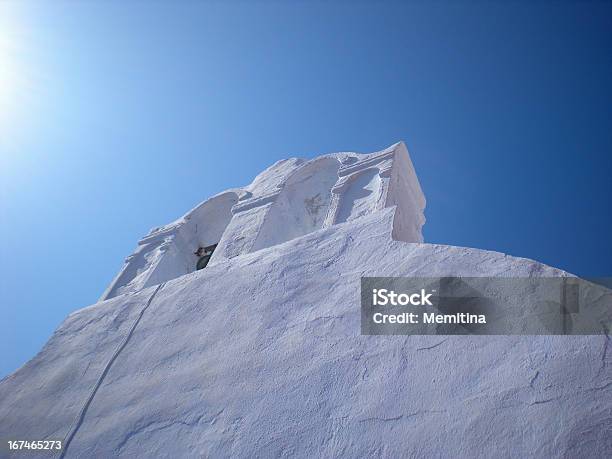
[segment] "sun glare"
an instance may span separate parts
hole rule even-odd
[[[17,78],[16,73],[16,67],[13,52],[11,49],[11,40],[4,26],[1,31],[0,40],[0,116],[5,117],[10,109],[9,105],[13,96]]]
[[[23,120],[25,113],[25,103],[28,80],[23,62],[23,55],[25,44],[22,31],[20,31],[16,4],[11,2],[0,2],[0,147],[7,145],[16,134],[16,130]]]

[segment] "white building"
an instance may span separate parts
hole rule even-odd
[[[298,457],[302,458],[429,457],[609,457],[612,450],[612,354],[609,337],[603,334],[578,336],[367,336],[361,334],[360,284],[362,277],[432,277],[527,278],[569,276],[562,271],[537,262],[490,251],[421,242],[425,201],[405,146],[401,143],[374,154],[337,153],[307,161],[296,159],[280,161],[256,177],[252,185],[215,195],[172,224],[155,229],[141,241],[99,302],[71,313],[35,357],[0,382],[0,441],[11,440],[62,440],[64,448],[56,457],[107,458]],[[516,294],[503,302],[524,332],[538,319],[538,309],[526,311],[524,297]],[[593,301],[609,314],[612,292],[601,287],[592,288]],[[199,260],[216,245],[205,269],[197,270]],[[48,451],[28,451],[32,457],[51,457]]]
[[[173,223],[154,229],[139,241],[137,249],[126,260],[124,266],[101,297],[105,300],[124,293],[133,292],[195,271],[199,260],[198,249],[214,248],[210,264],[280,244],[321,229],[353,220],[395,206],[393,225],[393,239],[409,242],[423,242],[421,228],[425,221],[424,215],[425,199],[407,150],[402,141],[382,151],[370,154],[338,153],[321,156],[309,161],[294,158],[278,162],[258,175],[250,186],[227,190],[203,202]]]

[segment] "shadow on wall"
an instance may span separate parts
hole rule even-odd
[[[331,188],[336,184],[340,162],[335,158],[321,158],[299,169],[288,179],[270,211],[253,247],[253,251],[258,250],[282,243],[304,235],[322,228],[331,202]]]
[[[340,204],[336,219],[336,223],[343,223],[363,216],[376,210],[376,206],[378,198],[378,191],[381,185],[381,179],[377,168],[368,169],[363,172],[349,184],[347,189],[340,199]]]
[[[216,246],[232,218],[231,208],[238,202],[238,195],[234,192],[226,192],[205,202],[184,217],[185,222],[179,228],[174,239],[174,243],[169,248],[167,252],[151,276],[149,285],[154,285],[197,270],[197,265],[201,255],[198,255],[200,248]]]

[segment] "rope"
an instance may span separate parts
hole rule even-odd
[[[149,298],[146,304],[142,309],[122,343],[118,347],[104,368],[85,403],[81,409],[77,420],[73,423],[69,432],[64,439],[63,446],[59,459],[63,459],[67,452],[69,446],[83,422],[88,409],[103,381],[117,357],[126,346],[143,316],[145,312],[151,304],[153,299],[161,288],[166,284],[164,283],[160,284]]]

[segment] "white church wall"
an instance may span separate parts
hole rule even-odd
[[[257,198],[253,198],[239,203],[232,209],[233,217],[220,242],[211,260],[212,264],[224,259],[229,259],[244,253],[249,253],[256,239],[260,229],[264,223],[265,217],[268,211],[273,204],[274,194]]]
[[[404,144],[400,143],[397,148],[391,173],[389,191],[385,207],[397,206],[397,211],[394,219],[392,236],[394,240],[400,240],[406,242],[423,242],[422,227],[425,223],[424,211],[426,203],[425,197],[422,191],[413,165],[408,152]]]

